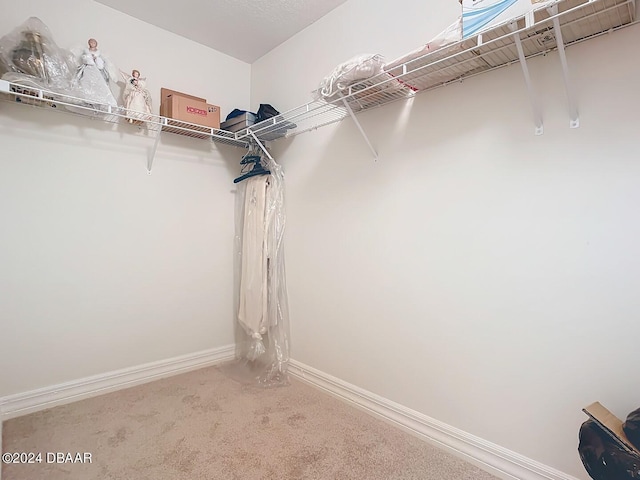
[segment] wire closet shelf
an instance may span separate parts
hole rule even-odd
[[[141,132],[155,137],[162,131],[177,133],[193,138],[213,140],[215,142],[246,148],[248,144],[246,140],[239,140],[234,133],[226,131],[176,120],[152,114],[129,110],[122,107],[99,103],[89,100],[43,89],[37,86],[7,82],[0,79],[0,92],[3,99],[39,109],[53,110],[58,112],[113,124],[127,124]]]
[[[78,115],[112,123],[135,123],[157,137],[162,130],[197,138],[207,138],[214,142],[245,148],[257,139],[262,143],[299,134],[341,121],[346,117],[427,91],[483,73],[557,50],[635,23],[636,0],[558,0],[546,8],[539,9],[466,39],[402,63],[395,63],[380,74],[352,85],[330,100],[315,100],[250,126],[235,133],[174,120],[160,116],[97,103],[33,86],[0,81],[0,97],[26,105]],[[556,25],[560,27],[561,36],[557,33]],[[518,55],[521,47],[523,56]]]
[[[237,139],[247,138],[252,132],[261,140],[289,137],[340,121],[350,115],[349,108],[355,114],[393,102],[410,98],[417,94],[463,80],[482,73],[520,62],[518,47],[522,47],[524,59],[528,59],[558,50],[559,45],[564,48],[635,23],[636,0],[559,0],[545,7],[466,39],[386,69],[380,74],[349,86],[341,95],[328,101],[316,100],[255,124],[235,134]],[[556,22],[560,27],[561,39],[554,28]]]

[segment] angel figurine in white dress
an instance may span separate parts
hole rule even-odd
[[[127,121],[132,124],[137,125],[142,125],[145,119],[148,119],[147,115],[151,114],[152,102],[150,93],[146,87],[146,79],[140,77],[140,72],[134,69],[130,75],[121,72],[125,82],[125,87],[123,93],[124,106],[127,111]]]
[[[117,102],[110,88],[110,84],[111,76],[110,71],[112,69],[107,60],[103,57],[98,49],[98,44],[96,40],[92,38],[88,40],[88,47],[83,50],[81,57],[81,62],[76,75],[76,86],[80,94],[84,99],[104,105],[109,105],[113,107],[117,107]]]

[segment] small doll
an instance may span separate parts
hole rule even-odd
[[[123,78],[125,82],[125,87],[123,93],[124,106],[127,111],[126,118],[129,123],[137,125],[143,125],[146,114],[151,114],[152,102],[151,96],[149,92],[146,88],[146,79],[140,77],[140,72],[134,69],[130,75],[121,72]]]
[[[110,86],[111,75],[109,62],[102,55],[98,48],[98,42],[92,38],[88,40],[88,48],[84,49],[81,55],[81,64],[78,68],[76,76],[77,86],[85,99],[93,101],[97,103],[109,105],[116,107],[117,102],[111,91]]]

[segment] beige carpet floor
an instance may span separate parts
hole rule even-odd
[[[323,392],[293,379],[290,386],[266,389],[245,385],[230,378],[218,367],[211,367],[9,420],[3,424],[3,452],[42,452],[42,463],[22,465],[12,464],[2,466],[3,480],[292,480],[302,479],[423,480],[496,480],[493,476]],[[47,452],[90,453],[92,463],[48,463]]]

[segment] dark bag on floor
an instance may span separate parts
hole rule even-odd
[[[640,480],[640,456],[629,452],[623,449],[611,439],[607,433],[592,420],[588,420],[582,424],[579,434],[579,445],[578,449],[581,460],[588,474],[595,480]]]

